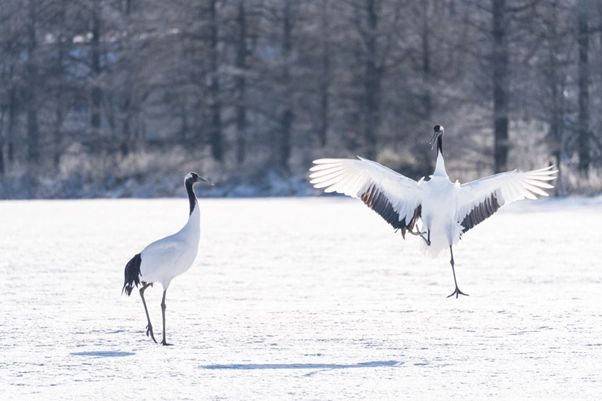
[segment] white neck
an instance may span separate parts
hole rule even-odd
[[[200,237],[200,211],[198,202],[195,198],[194,204],[194,208],[192,212],[189,216],[188,221],[180,231],[184,235],[192,239],[196,239],[197,242]]]
[[[434,171],[433,176],[442,176],[446,177],[448,176],[445,168],[445,164],[444,159],[442,154],[438,149],[437,155],[436,166]]]

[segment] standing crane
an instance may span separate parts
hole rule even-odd
[[[166,303],[165,305],[166,292],[173,278],[187,271],[193,263],[198,253],[200,234],[200,214],[198,202],[192,187],[197,183],[202,182],[212,185],[209,181],[192,171],[185,176],[185,184],[189,201],[189,214],[188,221],[181,230],[174,234],[151,243],[129,261],[125,268],[123,290],[129,296],[134,288],[141,284],[139,292],[143,303],[148,323],[146,333],[156,343],[150,318],[144,296],[145,289],[157,282],[163,286],[163,293],[161,305],[163,329],[162,345],[169,345],[166,340],[165,317]]]
[[[463,184],[451,182],[446,172],[443,154],[443,140],[444,128],[440,125],[435,125],[431,144],[437,146],[437,157],[435,171],[427,178],[423,177],[417,182],[373,161],[361,158],[355,159],[321,159],[313,161],[314,165],[310,170],[310,182],[315,188],[322,189],[326,192],[336,192],[359,199],[382,217],[405,237],[406,233],[418,236],[424,240],[427,254],[435,256],[449,248],[450,262],[454,279],[455,289],[449,296],[469,295],[460,290],[457,283],[453,253],[453,246],[457,244],[463,234],[491,216],[503,206],[519,200],[528,199],[535,199],[539,196],[549,196],[544,190],[554,188],[550,183],[556,178],[557,170],[552,166],[526,172],[515,170],[497,174]]]

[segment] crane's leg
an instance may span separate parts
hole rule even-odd
[[[141,296],[145,311],[148,323],[146,332],[147,338],[149,335],[156,344],[157,342],[154,336],[153,329],[145,300],[144,295],[144,291],[150,286],[152,286],[152,283],[144,283],[143,281],[143,285],[139,291]]]
[[[451,257],[450,262],[452,269],[455,286],[455,291],[451,294],[448,297],[448,298],[454,295],[455,295],[457,299],[459,295],[463,295],[467,296],[470,294],[463,293],[459,288],[457,283],[454,265],[454,261],[453,254],[452,246],[450,244],[450,251]]]
[[[166,294],[166,288],[163,292],[163,295],[161,305],[162,312],[163,328],[163,338],[161,344],[165,346],[171,345],[173,345],[166,342],[166,338],[165,319],[165,314],[166,306],[165,302]]]
[[[426,232],[421,232],[417,230],[416,231],[408,230],[408,234],[409,233],[413,235],[420,236],[425,242],[429,247],[431,245],[430,238],[430,230],[429,230]],[[424,236],[424,234],[427,234],[427,237]]]

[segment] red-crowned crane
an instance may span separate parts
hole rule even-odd
[[[469,295],[460,290],[457,283],[454,264],[453,249],[464,233],[495,213],[500,207],[525,198],[534,199],[538,196],[548,196],[544,190],[553,188],[550,182],[556,178],[557,170],[552,166],[526,172],[515,170],[494,175],[463,184],[451,182],[445,168],[443,153],[443,127],[436,124],[431,144],[437,144],[437,158],[434,173],[428,178],[422,178],[417,182],[375,162],[360,157],[356,159],[323,159],[315,160],[309,174],[311,185],[326,192],[336,192],[359,199],[369,207],[379,214],[405,237],[406,233],[420,236],[424,241],[427,253],[431,255],[437,255],[448,248],[451,256],[450,262],[456,289],[449,296]]]
[[[144,296],[144,291],[156,281],[163,286],[163,293],[161,305],[162,312],[163,334],[162,345],[169,345],[166,340],[165,319],[166,303],[165,305],[166,292],[173,278],[187,271],[193,263],[198,253],[200,234],[200,214],[198,202],[192,187],[197,183],[204,182],[212,185],[209,181],[192,171],[185,176],[185,184],[189,201],[189,214],[188,221],[181,230],[174,234],[151,243],[129,261],[125,268],[123,290],[129,296],[134,288],[141,284],[140,294],[144,307],[148,323],[146,333],[156,343],[150,318]]]

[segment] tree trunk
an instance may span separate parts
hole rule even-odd
[[[64,32],[66,7],[65,0],[61,0],[60,5],[58,26],[59,32],[56,44],[57,57],[56,66],[57,82],[55,101],[55,113],[54,136],[53,161],[53,165],[55,169],[59,169],[63,149],[62,148],[62,125],[64,117],[63,102],[64,78],[64,72],[65,42],[66,38]]]
[[[0,110],[0,177],[4,176],[5,172],[5,159],[4,155],[5,151],[5,146],[4,125],[4,121],[6,113],[6,107],[3,106]]]
[[[564,79],[562,75],[559,59],[560,46],[558,44],[560,37],[558,31],[558,23],[559,19],[558,10],[558,0],[553,0],[550,5],[551,18],[547,25],[549,30],[548,59],[547,67],[549,71],[547,84],[551,89],[551,105],[549,112],[548,120],[550,124],[549,136],[551,140],[551,151],[554,158],[558,174],[557,184],[555,186],[555,195],[562,195],[564,190],[564,181],[562,164],[564,152]]]
[[[27,30],[28,34],[27,49],[27,61],[26,65],[27,79],[27,87],[25,101],[26,106],[27,136],[28,151],[27,156],[30,165],[37,165],[40,159],[39,140],[38,112],[37,107],[37,88],[39,84],[38,79],[37,61],[35,58],[37,44],[36,37],[37,13],[36,0],[29,0],[29,18]]]
[[[327,143],[327,139],[330,122],[329,118],[330,110],[330,95],[331,73],[331,66],[330,53],[331,51],[330,40],[331,42],[329,21],[330,17],[328,10],[329,0],[322,0],[321,17],[321,35],[322,47],[321,64],[320,85],[320,99],[319,122],[318,133],[320,144],[323,148]]]
[[[210,137],[211,154],[216,161],[223,162],[223,148],[222,129],[221,108],[219,72],[218,47],[218,37],[217,0],[210,0],[209,5],[210,29],[209,36],[210,79],[209,93],[211,102],[210,109],[211,116]]]
[[[282,87],[284,92],[283,107],[280,118],[280,122],[279,161],[278,166],[285,171],[289,171],[289,161],[291,154],[291,143],[292,127],[294,119],[294,114],[292,104],[292,94],[290,69],[292,45],[292,28],[290,0],[285,0],[284,3],[282,33],[282,50],[283,54],[282,75]]]
[[[430,30],[432,29],[431,22],[428,17],[428,1],[422,1],[422,30],[421,34],[422,60],[422,72],[423,94],[423,115],[424,119],[432,124],[431,117],[432,119],[432,106],[431,81],[431,64],[430,41]]]
[[[423,109],[423,120],[429,123],[430,125],[441,124],[441,122],[436,122],[432,121],[433,109],[433,101],[431,88],[432,80],[431,53],[431,38],[430,34],[432,27],[432,22],[429,18],[429,2],[425,0],[422,3],[421,42],[422,58],[421,62],[423,91],[422,97]],[[432,162],[431,151],[430,147],[421,146],[421,149],[424,171],[432,171],[434,167]]]
[[[131,0],[125,0],[123,13],[124,11],[127,26],[126,31],[126,36],[124,39],[124,45],[125,51],[123,55],[126,80],[126,88],[120,93],[123,93],[123,100],[120,112],[122,123],[122,127],[120,151],[122,157],[129,155],[132,138],[132,130],[131,126],[132,112],[132,89],[133,81],[132,77],[133,73],[132,68],[132,61],[133,53],[131,45],[131,37],[132,33],[130,16],[132,7]]]
[[[380,121],[380,108],[382,68],[378,65],[378,31],[379,17],[377,11],[376,0],[366,0],[365,4],[367,16],[366,49],[365,60],[365,78],[364,82],[365,92],[364,138],[366,147],[366,157],[372,159],[376,157],[376,149],[377,133]]]
[[[493,107],[494,129],[494,169],[496,173],[507,170],[507,162],[509,150],[509,76],[508,72],[509,64],[509,58],[507,32],[506,4],[506,0],[492,0],[493,12],[492,16],[493,22],[492,32],[493,40],[493,55],[492,59],[493,85]]]
[[[248,67],[247,64],[247,24],[245,4],[245,0],[239,0],[238,7],[237,22],[238,28],[237,47],[236,64],[237,70],[236,84],[237,92],[236,115],[236,126],[237,130],[236,145],[236,158],[238,163],[241,164],[244,162],[246,154],[246,142],[247,118],[246,95],[246,76]]]
[[[15,130],[16,126],[17,104],[16,91],[13,72],[13,68],[11,65],[11,82],[9,92],[8,118],[6,138],[7,138],[7,159],[10,164],[14,163],[15,157]]]
[[[588,17],[589,7],[588,0],[579,0],[578,25],[578,51],[579,55],[578,64],[578,109],[578,149],[579,161],[578,166],[580,174],[584,177],[588,177],[589,173],[590,157],[590,151],[589,147],[590,139],[590,134],[589,127],[590,123],[589,102],[589,38]]]
[[[124,95],[123,107],[122,112],[123,115],[122,120],[122,137],[120,149],[121,155],[124,157],[128,155],[130,151],[131,133],[131,95],[128,90]]]
[[[101,135],[101,115],[102,99],[103,95],[100,82],[102,70],[101,63],[101,50],[100,46],[101,24],[101,9],[100,0],[94,0],[91,19],[92,26],[91,27],[91,75],[92,82],[91,93],[91,107],[90,124],[92,143],[93,143],[92,150],[95,153],[102,153],[103,149],[103,145]]]
[[[5,163],[4,152],[5,144],[3,132],[2,132],[0,128],[0,177],[5,175]]]

